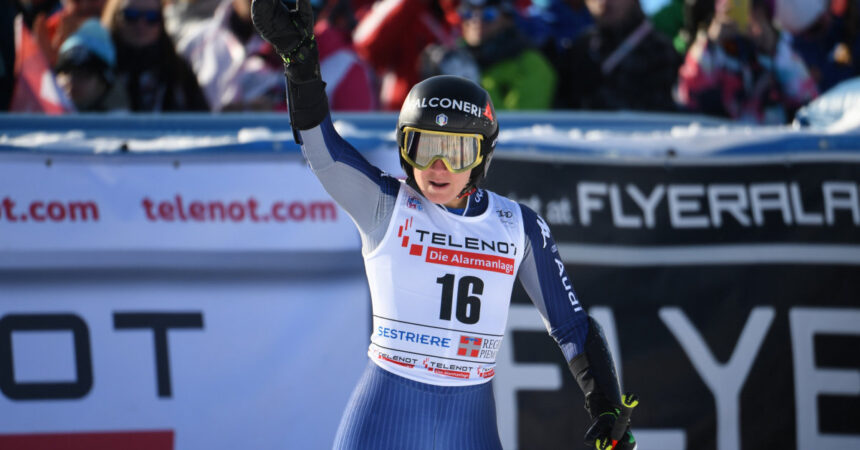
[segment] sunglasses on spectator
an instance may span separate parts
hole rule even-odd
[[[462,8],[459,10],[459,14],[462,19],[467,21],[479,16],[483,22],[493,22],[500,16],[501,12],[497,7],[489,6],[481,8]]]
[[[162,16],[160,10],[142,10],[131,8],[126,8],[122,10],[123,17],[125,21],[131,23],[136,22],[142,19],[146,21],[149,24],[156,24],[162,21]]]

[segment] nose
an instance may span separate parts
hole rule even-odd
[[[442,170],[447,171],[447,168],[441,159],[437,159],[431,164],[430,169],[435,170]]]

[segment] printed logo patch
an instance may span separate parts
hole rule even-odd
[[[449,109],[463,112],[471,115],[475,117],[488,116],[492,121],[492,110],[488,113],[482,110],[480,106],[464,100],[434,97],[430,98],[423,97],[421,98],[415,98],[411,101],[414,108],[422,109],[427,107],[434,108]],[[489,101],[487,105],[489,108]]]
[[[461,336],[459,344],[457,354],[461,356],[478,357],[479,352],[481,348],[482,338],[462,335]]]
[[[509,209],[497,209],[496,211],[501,222],[507,225],[512,225],[514,222],[514,216],[513,212]]]
[[[547,239],[551,237],[549,227],[542,217],[538,216],[536,222],[540,228],[543,239],[543,248],[546,248]]]
[[[486,105],[484,109],[483,115],[489,119],[489,120],[493,121],[495,120],[493,112],[489,100],[488,100]]]
[[[516,256],[517,252],[516,244],[500,241],[485,241],[479,238],[466,236],[457,236],[421,229],[413,229],[413,217],[408,217],[398,227],[397,236],[401,241],[401,246],[407,251],[409,255],[423,257],[424,261],[429,263],[468,268],[511,275],[515,275],[515,259],[504,255]],[[407,205],[414,204],[416,209],[422,209],[420,201],[410,196],[407,200]],[[499,215],[504,222],[504,211]],[[479,250],[477,251],[468,251],[460,249]],[[494,252],[489,254],[483,251]]]
[[[423,210],[423,207],[421,201],[415,197],[411,196],[408,196],[406,206],[411,209],[416,209],[419,211]]]
[[[482,378],[488,378],[493,377],[495,373],[494,368],[484,369],[483,366],[478,366],[477,371],[478,376]]]
[[[478,203],[482,202],[484,194],[484,190],[480,189],[477,189],[474,195],[475,202]]]
[[[436,124],[440,126],[444,126],[448,123],[448,119],[447,115],[439,113],[436,117]]]
[[[479,253],[454,250],[430,246],[428,250],[425,261],[431,263],[476,269],[501,273],[509,275],[514,275],[515,259],[493,255],[487,255]]]
[[[472,367],[470,366],[451,365],[434,361],[429,358],[425,358],[422,362],[425,368],[429,371],[436,374],[450,377],[466,379],[470,378],[470,374]]]
[[[399,226],[398,231],[398,237],[402,239],[401,246],[405,248],[409,247],[409,255],[420,256],[423,254],[423,245],[416,244],[412,244],[410,248],[409,243],[409,235],[405,233],[412,227],[413,217],[409,217],[409,218],[405,220],[404,224]],[[418,205],[419,209],[421,207],[419,201]]]

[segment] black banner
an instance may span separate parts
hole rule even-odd
[[[788,160],[783,156],[767,160],[714,160],[666,164],[610,162],[553,162],[495,158],[486,187],[530,206],[548,221],[578,295],[587,308],[608,307],[612,314],[625,388],[639,394],[642,402],[633,415],[633,426],[645,449],[786,449],[855,448],[860,439],[860,314],[860,158]],[[588,418],[582,407],[583,398],[552,340],[539,331],[514,333],[514,356],[517,362],[554,362],[565,372],[562,392],[522,391],[518,394],[519,416],[518,440],[521,449],[580,448]],[[520,287],[515,292],[513,303],[531,303]]]

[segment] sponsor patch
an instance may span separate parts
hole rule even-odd
[[[481,366],[478,366],[477,371],[478,376],[482,378],[489,378],[494,376],[495,374],[494,368],[490,368],[486,369]]]
[[[412,101],[415,108],[421,109],[429,107],[456,110],[461,111],[476,117],[485,116],[492,119],[493,115],[491,110],[488,114],[480,106],[464,100],[434,97],[429,98],[423,97],[421,98],[416,98]],[[486,106],[489,107],[489,101]]]
[[[511,258],[463,251],[453,250],[435,247],[428,247],[425,260],[426,262],[445,265],[470,268],[501,273],[509,275],[513,275],[514,271],[515,260]]]
[[[470,372],[471,368],[469,366],[449,365],[433,361],[427,358],[423,360],[424,367],[429,371],[436,374],[456,378],[466,379],[470,378]]]
[[[491,105],[489,101],[490,100],[488,100],[483,112],[483,116],[487,117],[489,120],[493,121],[495,120]]]
[[[499,218],[501,222],[507,225],[510,225],[514,224],[514,216],[513,212],[509,209],[497,209],[496,211]]]
[[[406,204],[407,208],[414,209],[421,211],[423,210],[423,206],[420,200],[417,198],[413,196],[408,196]],[[438,117],[437,120],[438,122]]]
[[[457,354],[461,356],[478,357],[479,351],[481,350],[482,338],[476,337],[471,336],[461,335],[459,343],[458,348]]]

